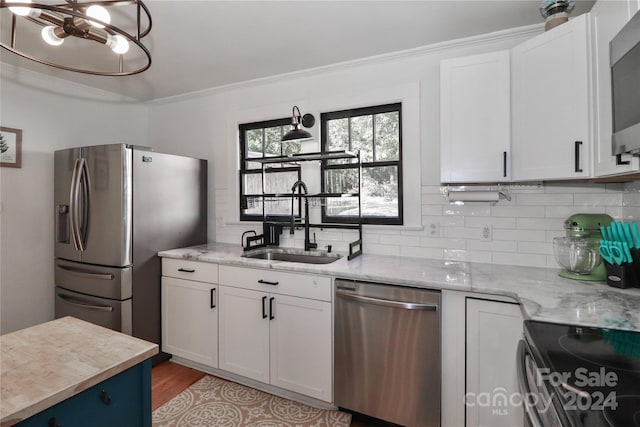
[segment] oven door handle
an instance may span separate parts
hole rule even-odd
[[[519,381],[519,388],[522,395],[524,411],[532,426],[533,427],[543,427],[542,423],[538,415],[534,406],[527,404],[527,396],[531,395],[532,393],[527,381],[526,368],[526,358],[530,356],[527,351],[525,340],[520,340],[517,349],[517,362],[516,360],[518,383]]]

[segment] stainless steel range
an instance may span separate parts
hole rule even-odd
[[[518,349],[519,367],[518,374],[525,404],[527,426],[538,427],[556,426],[569,427],[640,427],[640,332],[576,326],[533,321],[524,321],[525,336]]]

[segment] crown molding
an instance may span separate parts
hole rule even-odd
[[[528,36],[532,37],[544,31],[544,23],[520,27],[464,38],[446,41],[409,49],[363,58],[307,69],[229,84],[173,96],[146,101],[147,105],[161,105],[209,96],[243,88],[247,88],[285,81],[310,77],[316,75],[379,63],[391,62],[402,59],[422,56],[449,49],[484,44],[492,42]]]

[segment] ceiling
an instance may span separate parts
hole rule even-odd
[[[138,75],[123,77],[90,76],[56,69],[23,59],[3,49],[1,61],[141,100],[157,99],[230,84],[428,45],[439,42],[543,22],[538,10],[540,2],[527,0],[499,1],[473,0],[424,1],[314,0],[273,1],[211,0],[192,1],[184,0],[146,0],[153,19],[153,30],[143,41],[151,52],[153,62],[150,69]],[[590,10],[594,1],[578,0],[572,15],[576,16]]]

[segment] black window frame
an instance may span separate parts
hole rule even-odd
[[[263,129],[263,134],[262,157],[265,157],[264,129],[279,126],[291,125],[291,117],[287,118],[268,120],[263,121],[239,124],[240,162],[239,169],[239,211],[240,221],[259,221],[282,222],[289,222],[291,219],[291,215],[256,215],[243,213],[247,203],[248,198],[255,195],[244,195],[244,184],[243,180],[245,175],[256,174],[262,174],[264,169],[264,174],[283,172],[297,172],[299,181],[301,178],[301,168],[299,164],[295,166],[286,166],[275,168],[271,168],[267,166],[255,169],[251,169],[247,167],[247,163],[252,162],[254,158],[247,157],[247,149],[246,132],[250,130]],[[301,207],[301,198],[297,198],[298,212],[294,217],[300,217]],[[263,197],[262,203],[266,202]],[[282,155],[282,145],[280,154]]]
[[[324,153],[328,152],[327,145],[328,130],[327,125],[330,120],[373,115],[373,149],[375,153],[375,115],[381,113],[398,112],[399,125],[398,130],[398,160],[390,161],[382,161],[362,162],[363,171],[367,168],[374,167],[397,166],[398,170],[398,217],[365,216],[363,213],[361,218],[353,216],[333,216],[327,215],[326,206],[322,206],[321,216],[323,223],[357,223],[383,225],[403,225],[403,180],[402,157],[402,103],[393,103],[368,107],[349,109],[325,113],[321,113],[321,151]],[[329,160],[322,160],[321,165],[321,186],[322,192],[326,192],[325,172],[334,169],[344,169],[359,168],[356,162],[345,164],[329,164]],[[349,148],[351,148],[351,129],[349,125]]]

